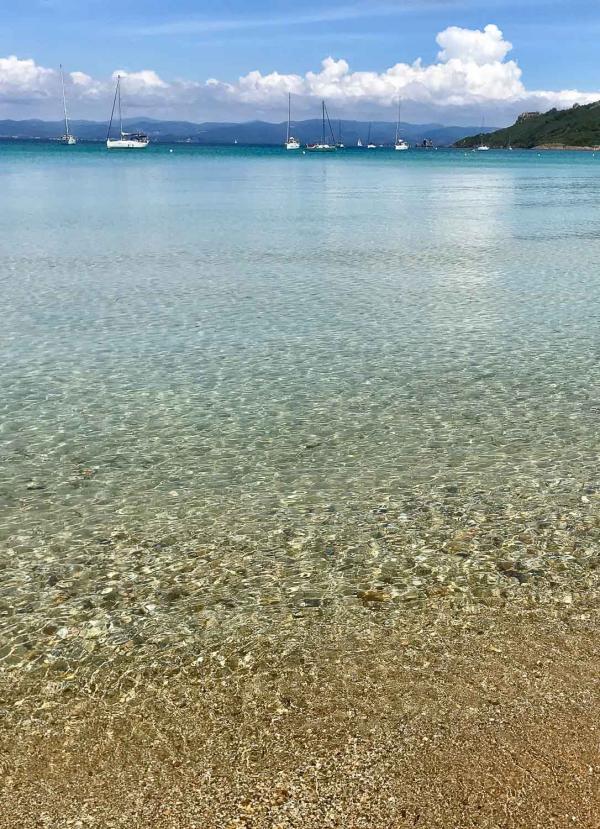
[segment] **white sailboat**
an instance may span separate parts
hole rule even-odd
[[[483,151],[489,151],[490,147],[484,143],[484,132],[483,134],[484,126],[484,119],[482,115],[480,142],[480,143],[476,150],[480,152]]]
[[[398,102],[398,112],[396,128],[394,148],[397,151],[405,151],[409,149],[409,145],[405,140],[400,137],[400,127],[401,105],[401,100],[399,97]]]
[[[77,138],[70,133],[70,129],[67,108],[63,68],[60,64],[60,69],[62,90],[63,104],[65,128],[65,133],[60,140],[64,143],[71,146],[77,144]]]
[[[361,148],[363,147],[363,143],[361,139],[359,138],[358,137],[357,143],[357,147]]]
[[[287,133],[285,145],[287,150],[296,150],[300,149],[300,141],[291,135],[291,93],[288,93],[288,110]]]
[[[108,129],[106,145],[108,149],[128,149],[143,148],[147,147],[150,142],[148,137],[144,132],[126,133],[123,131],[120,87],[122,77],[118,76],[111,116]],[[119,129],[119,138],[112,140],[110,136],[116,104],[118,103]]]
[[[324,99],[322,102],[322,132],[321,141],[306,146],[306,150],[313,152],[327,152],[336,151],[337,148],[331,125],[325,104]],[[331,144],[326,139],[326,134],[325,125],[326,117],[329,127],[329,131],[331,138]]]
[[[369,125],[367,143],[367,149],[372,149],[377,148],[375,144],[371,142],[371,123],[370,121]]]

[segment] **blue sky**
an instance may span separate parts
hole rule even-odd
[[[83,73],[69,94],[84,117],[103,117],[112,72],[120,70],[131,73],[130,90],[136,105],[157,116],[244,119],[256,111],[259,116],[277,118],[287,89],[297,95],[299,116],[314,107],[313,98],[327,91],[341,115],[385,115],[388,106],[374,76],[370,85],[352,73],[369,73],[380,76],[399,63],[410,65],[419,57],[427,68],[439,64],[440,43],[435,38],[449,28],[481,32],[492,23],[513,47],[499,58],[491,53],[490,62],[516,62],[522,91],[516,88],[514,71],[504,71],[511,91],[500,90],[501,75],[488,88],[479,90],[475,70],[470,71],[469,94],[451,95],[446,85],[436,100],[433,77],[424,78],[428,90],[419,89],[421,78],[397,80],[398,93],[406,100],[406,116],[412,120],[429,117],[447,122],[473,119],[482,110],[491,121],[504,122],[530,101],[540,102],[535,93],[570,91],[593,94],[600,86],[595,69],[600,28],[600,3],[587,0],[396,0],[332,0],[326,4],[256,0],[203,3],[184,0],[24,0],[18,3],[1,0],[0,56],[34,61],[36,68],[52,70],[62,61],[70,71]],[[20,88],[18,73],[25,66],[4,66],[0,60],[0,115],[19,117],[48,116],[52,107],[52,76],[41,73],[39,83],[29,76]],[[331,93],[330,82],[298,84],[293,78],[321,72],[321,61],[329,56],[349,64],[345,77]],[[237,89],[238,78],[258,70],[260,90]],[[187,82],[203,85],[212,77],[222,85],[209,88],[183,89]],[[548,102],[567,106],[573,99],[564,95]],[[478,56],[482,77],[491,73]],[[262,80],[277,72],[277,83]],[[143,70],[154,72],[154,76],[136,77]],[[453,60],[463,60],[463,55],[453,50]]]

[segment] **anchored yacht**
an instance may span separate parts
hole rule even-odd
[[[337,148],[334,134],[324,100],[322,102],[322,130],[321,141],[306,146],[306,150],[313,152],[327,152],[336,151]],[[329,126],[329,131],[331,142],[326,139],[326,130],[325,125],[326,119]]]
[[[475,149],[478,151],[489,151],[490,147],[484,142],[484,124],[485,126],[484,116],[482,115],[481,127],[480,142],[479,146]]]
[[[108,149],[128,149],[143,148],[147,147],[150,141],[147,135],[141,131],[130,133],[123,132],[122,116],[121,97],[120,87],[122,78],[118,75],[111,116],[108,129],[106,145]],[[113,138],[110,137],[115,110],[118,105],[119,131],[119,138]]]
[[[286,150],[296,150],[300,149],[300,141],[291,135],[291,93],[288,93],[288,111],[287,132],[285,146]]]
[[[368,135],[367,142],[367,149],[372,149],[377,148],[375,144],[371,142],[371,123],[369,123]]]
[[[398,112],[396,128],[394,148],[397,151],[405,151],[409,149],[409,145],[405,140],[400,137],[400,126],[401,104],[401,100],[399,97],[398,102]]]
[[[77,138],[71,134],[68,115],[64,79],[64,74],[62,65],[60,65],[63,104],[65,128],[65,133],[60,140],[64,143],[71,146],[77,144]]]

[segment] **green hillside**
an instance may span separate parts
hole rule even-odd
[[[504,148],[510,143],[515,148],[554,147],[600,147],[600,101],[584,106],[577,105],[567,110],[559,110],[553,109],[545,113],[525,113],[520,116],[513,126],[485,134],[485,143],[492,148]],[[476,147],[480,143],[481,135],[474,135],[455,142],[455,147],[464,148]]]

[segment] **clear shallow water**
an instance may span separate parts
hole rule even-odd
[[[291,617],[291,625],[324,606],[347,608],[415,601],[446,590],[481,599],[552,578],[572,561],[582,579],[596,556],[597,424],[600,407],[600,280],[600,159],[584,153],[498,153],[354,151],[323,157],[273,150],[152,147],[142,153],[111,154],[100,148],[0,144],[1,327],[0,466],[0,608],[9,625],[8,665],[60,666],[123,646],[203,649],[208,633],[224,640]]]

